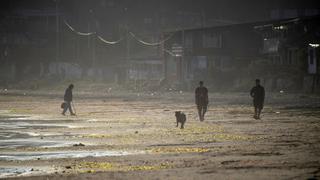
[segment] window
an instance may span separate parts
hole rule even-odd
[[[313,49],[309,49],[309,54],[310,58],[308,59],[310,59],[309,64],[312,65],[314,64],[314,59],[313,54],[314,56]]]
[[[214,61],[214,65],[217,67],[220,67],[221,66],[221,62],[220,59],[216,58]]]
[[[288,65],[297,65],[298,63],[298,50],[296,49],[289,49],[287,53],[287,61]]]
[[[268,53],[277,52],[278,50],[279,45],[280,43],[278,39],[277,38],[273,38],[269,39],[265,38],[263,44],[263,52]]]
[[[280,56],[276,55],[278,56],[272,56],[271,59],[273,64],[276,65],[280,64]]]
[[[204,32],[202,38],[202,44],[204,48],[221,48],[221,35],[213,32]]]
[[[152,18],[144,18],[144,23],[147,24],[151,24],[152,22]]]
[[[190,50],[193,46],[193,38],[191,33],[187,34],[185,36],[185,43],[184,41],[185,45],[185,48],[190,48]]]

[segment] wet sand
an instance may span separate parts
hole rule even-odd
[[[312,95],[278,93],[268,94],[261,121],[252,118],[251,98],[245,93],[210,93],[210,105],[204,122],[200,122],[197,116],[192,93],[179,92],[121,93],[103,93],[75,92],[75,104],[77,116],[62,116],[60,106],[62,94],[52,92],[9,91],[0,95],[0,177],[18,179],[215,179],[295,179],[320,178],[320,97]],[[187,122],[184,129],[175,128],[174,110],[184,111],[187,115]]]

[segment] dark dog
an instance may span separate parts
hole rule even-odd
[[[181,129],[185,128],[184,127],[184,125],[186,121],[186,115],[180,111],[176,111],[175,113],[177,125],[175,126],[178,127],[178,123],[181,123]]]

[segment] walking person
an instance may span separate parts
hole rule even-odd
[[[199,87],[196,88],[195,93],[195,102],[197,106],[198,113],[200,121],[204,121],[204,117],[207,110],[208,102],[209,102],[208,97],[208,90],[207,88],[203,86],[203,81],[200,81],[199,83]]]
[[[253,99],[254,111],[254,118],[256,119],[260,119],[260,115],[264,105],[265,93],[264,87],[260,85],[260,80],[258,79],[256,79],[256,86],[251,89],[250,94]]]
[[[71,83],[65,91],[64,97],[65,105],[63,108],[62,116],[63,115],[65,115],[65,113],[69,108],[70,115],[74,116],[75,114],[72,109],[71,104],[73,98],[72,91],[74,87],[73,83],[72,85]]]

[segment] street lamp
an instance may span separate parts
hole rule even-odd
[[[309,43],[309,46],[313,48],[316,48],[320,46],[320,44],[314,43]]]
[[[308,73],[312,75],[313,76],[311,92],[313,93],[316,86],[316,77],[318,73],[317,55],[316,51],[319,46],[319,43],[309,43],[308,54]]]

